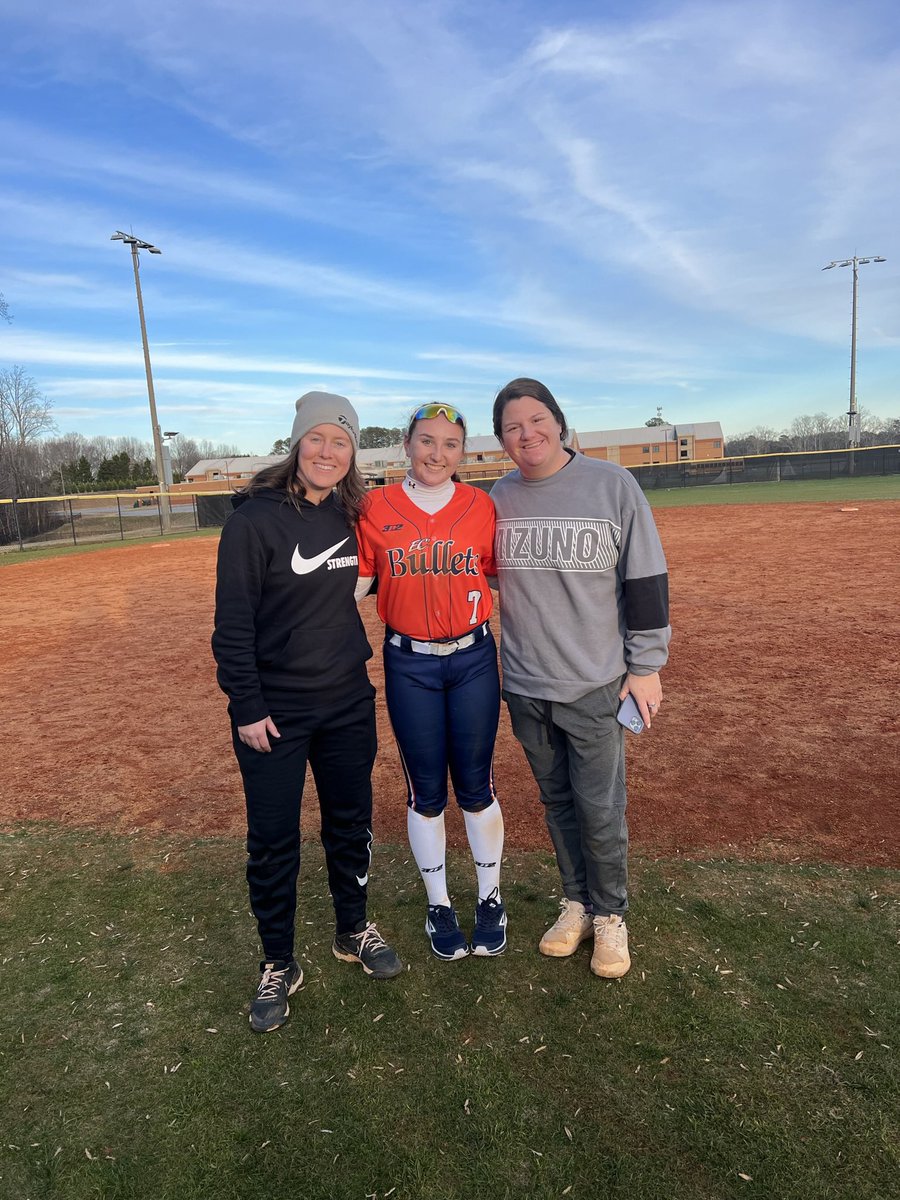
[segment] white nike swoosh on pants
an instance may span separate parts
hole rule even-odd
[[[350,539],[344,538],[343,540],[312,558],[308,559],[301,557],[298,544],[295,548],[291,562],[292,570],[300,576],[314,571],[330,558],[332,554],[346,543]]]
[[[368,845],[367,847],[369,860],[369,864],[371,864],[371,853],[373,837],[371,830],[367,829],[368,837]],[[362,887],[366,886],[368,879],[368,868],[363,877],[356,876],[359,886]]]

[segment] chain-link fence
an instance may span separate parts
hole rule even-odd
[[[0,547],[21,549],[115,541],[196,530],[208,526],[220,526],[231,507],[229,494],[208,495],[188,493],[171,494],[162,498],[158,494],[128,493],[124,494],[89,494],[54,497],[0,499]]]
[[[232,510],[232,491],[193,493],[171,493],[161,499],[157,493],[96,494],[0,500],[0,550],[115,541],[222,526]],[[702,486],[880,476],[900,474],[900,444],[865,449],[771,454],[629,467],[644,491]],[[511,468],[512,463],[469,481],[489,491],[496,478]]]
[[[700,486],[765,482],[783,482],[891,475],[900,473],[900,445],[851,450],[783,453],[629,467],[644,491]]]

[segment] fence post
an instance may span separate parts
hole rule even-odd
[[[68,503],[70,524],[72,532],[73,544],[77,546],[77,538],[75,528],[73,510],[71,498],[66,501],[67,505]]]
[[[157,504],[160,529],[160,534],[162,535],[164,531],[163,524],[163,505],[159,498],[160,492],[155,494]]]
[[[197,499],[196,494],[192,494],[192,510],[194,522],[194,527],[195,531],[199,530],[199,518],[197,508]]]
[[[120,540],[124,541],[125,539],[123,522],[120,501],[120,496],[117,494],[116,498],[118,519],[120,527]]]
[[[20,525],[17,508],[18,502],[18,498],[13,496],[12,501],[12,505],[16,529],[17,537],[19,544],[20,551],[24,551],[24,545],[22,537]]]

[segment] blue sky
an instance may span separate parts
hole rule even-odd
[[[798,413],[847,410],[851,271],[820,271],[831,259],[880,254],[888,262],[860,267],[858,398],[864,409],[896,417],[900,368],[900,9],[892,2],[619,3],[396,0],[116,0],[47,0],[30,8],[0,0],[0,284],[15,320],[0,327],[0,366],[22,364],[53,404],[59,431],[150,437],[130,253],[109,235],[122,228],[161,247],[163,256],[142,255],[142,278],[161,427],[263,453],[290,428],[294,397],[314,387],[343,392],[356,402],[363,424],[399,424],[415,403],[444,398],[463,407],[473,433],[488,433],[493,392],[517,374],[543,379],[579,430],[640,425],[657,411],[678,422],[719,419],[728,435],[763,424],[783,429]]]

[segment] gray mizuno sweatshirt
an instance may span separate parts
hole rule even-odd
[[[568,464],[547,479],[527,480],[517,471],[497,481],[490,493],[498,514],[495,549],[501,606],[501,654],[504,690],[539,699],[572,702],[629,671],[637,675],[651,674],[665,666],[671,630],[668,621],[668,579],[664,555],[649,505],[631,473],[615,464],[573,453]]]

